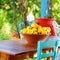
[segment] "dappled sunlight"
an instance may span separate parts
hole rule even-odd
[[[37,53],[36,54],[35,52],[34,57],[37,57]]]
[[[11,27],[9,23],[4,23],[4,25],[2,27],[2,31],[7,34],[11,33],[10,32]]]
[[[6,9],[10,9],[10,6],[7,4],[6,3],[3,7]]]
[[[55,9],[58,9],[57,5],[59,4],[57,2],[54,6]]]

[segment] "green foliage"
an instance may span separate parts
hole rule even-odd
[[[11,37],[7,34],[2,31],[1,29],[0,31],[0,40],[4,40],[11,39]]]
[[[57,22],[60,24],[60,1],[58,0],[52,0],[52,5],[53,5],[52,9],[52,13]]]
[[[4,4],[8,3],[8,0],[0,0],[0,4]]]
[[[18,28],[15,27],[19,25],[19,22],[20,24],[23,20],[23,16],[22,16],[24,8],[22,11],[19,1],[18,3],[18,0],[11,0],[12,1],[14,2],[10,2],[10,0],[5,0],[0,0],[0,28],[1,30],[5,23],[6,25],[7,21],[11,26],[10,30],[11,29],[10,31],[11,33]],[[39,18],[41,14],[40,15],[41,11],[40,13],[41,9],[40,8],[41,1],[39,0],[29,0],[27,1],[28,3],[28,7],[27,5],[28,12],[27,10],[27,15],[31,12],[34,14],[35,18],[34,22],[36,19],[37,18]],[[52,0],[52,14],[56,21],[60,24],[60,1],[58,0]],[[0,40],[5,39],[9,39],[9,38],[8,34],[3,33],[3,32],[4,31],[0,32]],[[26,0],[24,0],[24,1],[25,1]],[[15,13],[17,14],[14,14]],[[14,21],[14,19],[15,19],[15,20]],[[13,27],[13,28],[12,29],[12,27]],[[5,35],[4,36],[4,34],[5,34]]]
[[[5,10],[1,9],[0,10],[0,29],[1,29],[3,25],[6,20],[6,16],[7,12]]]
[[[32,11],[35,17],[35,19],[39,17],[40,17],[40,0],[36,1],[38,0],[31,0],[33,1],[29,0],[28,2],[28,6],[30,9],[31,10],[27,12],[29,13],[30,12]]]

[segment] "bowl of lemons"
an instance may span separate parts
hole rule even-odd
[[[50,35],[50,31],[51,31],[50,27],[43,27],[35,23],[32,23],[31,26],[27,26],[27,27],[21,30],[21,32],[23,36],[27,41],[29,45],[36,45],[39,40],[43,41],[47,39],[46,38]]]

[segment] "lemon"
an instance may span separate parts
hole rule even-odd
[[[50,27],[43,27],[39,25],[35,24],[37,23],[32,23],[32,25],[31,26],[27,26],[27,28],[22,29],[21,32],[27,34],[49,34],[51,30]]]

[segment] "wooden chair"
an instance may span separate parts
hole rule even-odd
[[[44,42],[38,41],[37,53],[37,57],[36,60],[41,60],[41,58],[46,58],[52,56],[52,60],[55,60],[57,56],[57,54],[58,42],[57,40],[48,40]],[[42,49],[44,49],[45,48],[53,48],[53,51],[48,53],[42,53]]]

